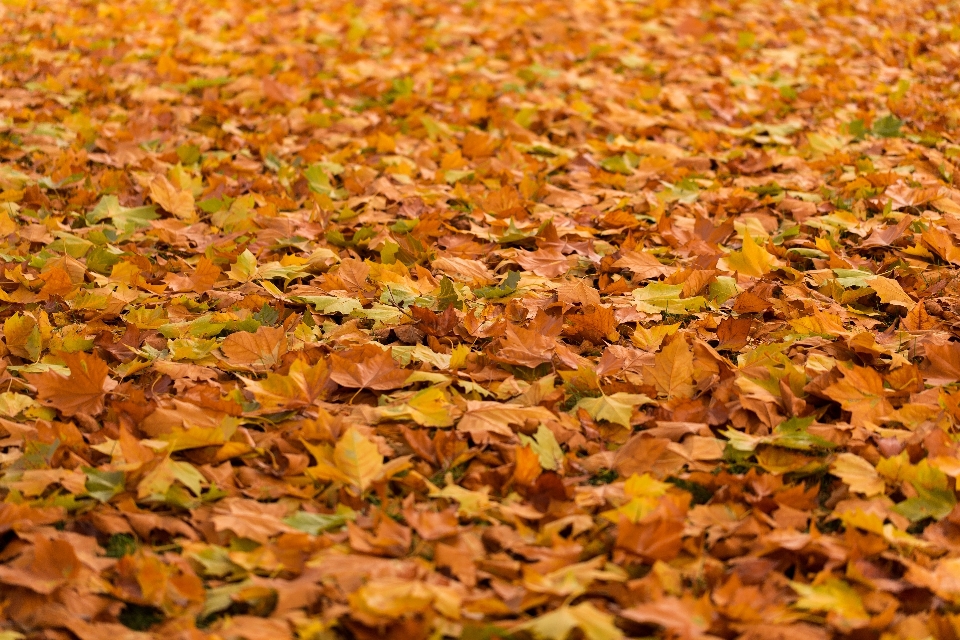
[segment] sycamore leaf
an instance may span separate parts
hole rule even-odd
[[[830,579],[819,585],[807,585],[791,581],[790,585],[800,597],[795,603],[795,607],[805,610],[826,613],[838,628],[848,630],[863,627],[870,621],[870,616],[864,608],[864,604],[859,594],[845,581],[837,579]]]
[[[351,428],[339,439],[334,450],[334,461],[337,466],[355,487],[364,492],[379,475],[383,468],[383,458],[375,444],[366,439],[358,430]]]
[[[670,398],[678,396],[687,397],[692,396],[694,391],[693,382],[693,356],[683,336],[674,339],[655,356],[655,362],[652,372],[653,379],[660,394]]]
[[[373,344],[364,345],[338,353],[334,353],[330,355],[331,370],[330,379],[344,387],[359,389],[386,390],[399,388],[404,385],[409,373],[398,366],[391,354],[391,349],[384,350]]]
[[[762,277],[780,264],[778,260],[762,246],[757,244],[749,233],[746,233],[740,251],[733,251],[720,260],[720,268],[730,271],[734,271],[744,275],[755,277]]]
[[[872,368],[855,366],[845,371],[843,379],[831,385],[824,390],[824,394],[831,399],[840,403],[843,409],[851,412],[851,422],[856,426],[862,426],[867,422],[878,423],[880,419],[893,411],[893,407],[887,399],[882,377]]]
[[[901,307],[905,309],[911,309],[915,304],[914,300],[907,294],[896,280],[880,276],[866,279],[866,284],[876,292],[882,303]]]
[[[583,408],[594,420],[605,420],[629,428],[634,407],[646,404],[655,404],[653,400],[642,394],[630,394],[622,392],[617,392],[610,395],[603,395],[594,398],[586,397],[579,400],[575,408]]]
[[[26,375],[27,379],[37,388],[39,403],[58,409],[64,416],[73,416],[79,413],[98,415],[103,411],[106,394],[118,384],[109,378],[109,369],[104,361],[95,355],[78,352],[76,353],[62,353],[60,357],[64,360],[70,370],[69,378],[53,371]]]
[[[879,476],[875,467],[859,456],[848,453],[843,453],[838,455],[831,467],[831,472],[845,482],[853,492],[864,494],[869,497],[883,493],[886,484]]]
[[[574,606],[564,606],[544,614],[528,622],[519,625],[514,629],[530,631],[534,637],[543,640],[566,640],[574,630],[579,630],[587,640],[619,640],[625,636],[614,624],[612,616],[599,610],[589,602],[584,602]]]

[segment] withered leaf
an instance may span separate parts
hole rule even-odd
[[[391,349],[384,350],[372,343],[330,355],[331,369],[330,378],[339,385],[350,388],[380,390],[396,389],[404,385],[409,373],[399,367],[391,354]]]
[[[117,386],[117,382],[109,378],[110,370],[106,363],[96,355],[79,352],[59,354],[70,370],[70,376],[64,376],[56,372],[50,371],[43,373],[25,375],[31,384],[36,387],[39,401],[58,410],[65,416],[74,416],[80,413],[96,416],[103,411],[106,394]]]

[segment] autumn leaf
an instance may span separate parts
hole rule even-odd
[[[618,392],[608,396],[604,395],[594,398],[581,398],[575,407],[584,409],[594,420],[605,420],[629,428],[634,407],[645,404],[654,404],[653,400],[642,394],[631,394]]]
[[[312,366],[299,358],[290,366],[287,376],[270,373],[263,380],[253,380],[240,378],[259,404],[261,412],[269,413],[312,406],[316,400],[324,397],[334,387],[330,382],[330,373],[326,362],[322,359]]]
[[[901,307],[905,309],[910,309],[916,304],[906,293],[898,282],[892,279],[880,276],[866,279],[867,284],[876,292],[882,303]]]
[[[242,331],[231,334],[221,344],[220,349],[229,364],[236,367],[257,371],[265,371],[273,368],[287,350],[287,341],[283,327],[275,327],[261,326],[253,333]]]
[[[0,533],[0,638],[148,638],[194,630],[226,640],[347,637],[602,640],[630,637],[712,638],[954,637],[960,601],[957,554],[960,397],[960,159],[956,91],[958,14],[949,3],[820,3],[810,8],[775,2],[650,3],[478,2],[190,3],[174,12],[137,0],[85,3],[17,1],[0,10]]]
[[[672,273],[675,269],[665,265],[658,260],[655,256],[649,253],[640,251],[625,251],[621,257],[612,266],[630,270],[640,279],[651,279]]]
[[[673,340],[656,355],[652,375],[654,381],[659,392],[667,397],[684,396],[689,396],[693,394],[693,387],[692,382],[694,370],[693,365],[693,356],[684,338],[681,336]]]
[[[879,374],[871,368],[855,366],[844,372],[843,379],[826,388],[824,392],[829,398],[840,403],[843,409],[851,412],[851,422],[855,425],[860,426],[869,421],[875,423],[894,410],[886,397],[886,392],[883,386],[883,380]]]
[[[827,613],[837,627],[843,630],[848,630],[863,627],[869,622],[870,618],[859,595],[849,584],[842,580],[832,579],[820,585],[808,585],[792,582],[791,586],[800,596],[794,606],[804,610]]]
[[[375,445],[365,438],[357,430],[350,428],[338,441],[334,451],[334,462],[355,487],[362,491],[366,490],[372,481],[377,478],[383,468],[383,458]]]
[[[331,369],[330,378],[339,385],[349,388],[380,390],[394,389],[403,386],[409,374],[398,366],[391,354],[391,349],[384,350],[372,344],[365,345],[330,355]]]
[[[879,476],[875,467],[861,457],[848,453],[843,453],[838,455],[831,467],[831,472],[845,482],[852,491],[871,497],[883,493],[885,486],[883,479]]]
[[[65,376],[52,371],[26,375],[27,379],[37,389],[38,399],[42,404],[55,408],[67,417],[81,413],[96,416],[103,412],[105,395],[117,386],[116,382],[109,378],[110,370],[104,361],[95,355],[79,352],[60,354],[70,371],[70,376]]]
[[[747,233],[744,238],[741,250],[732,252],[722,259],[720,264],[723,269],[740,273],[747,276],[760,277],[766,274],[779,265],[779,261],[763,247],[757,244],[751,235]]]
[[[164,176],[156,176],[150,186],[150,197],[165,210],[186,221],[192,221],[196,220],[194,196],[188,191],[176,189]]]
[[[515,628],[530,631],[535,637],[544,640],[566,640],[574,630],[579,630],[587,640],[618,640],[624,637],[623,633],[613,624],[613,616],[602,612],[589,602],[584,602],[572,607],[565,606],[547,613]]]

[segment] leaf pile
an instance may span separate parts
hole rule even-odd
[[[0,10],[0,638],[18,638],[507,638],[960,638],[960,443],[960,138],[960,5],[954,1],[689,2],[432,0],[360,2],[8,0]]]

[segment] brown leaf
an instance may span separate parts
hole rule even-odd
[[[495,351],[494,356],[498,361],[513,364],[534,368],[544,363],[551,361],[556,343],[554,339],[539,332],[508,324],[506,328],[506,337],[502,340],[499,348]]]
[[[748,318],[726,318],[720,322],[717,328],[717,337],[720,342],[716,348],[719,351],[726,350],[737,351],[746,346],[753,321]]]
[[[330,378],[339,385],[349,388],[379,390],[396,389],[404,385],[409,373],[399,367],[393,358],[391,349],[384,350],[372,343],[330,355],[331,369]]]
[[[98,415],[103,411],[106,394],[116,387],[117,383],[108,377],[110,371],[106,363],[96,355],[78,353],[62,353],[61,357],[71,371],[69,377],[53,372],[25,375],[29,382],[36,387],[39,401],[58,410],[65,416],[73,416],[82,413],[94,416]]]
[[[693,356],[683,336],[678,334],[675,338],[656,355],[655,364],[652,370],[652,377],[659,392],[669,398],[676,397],[691,397],[694,391],[693,382]]]
[[[650,513],[635,523],[623,518],[618,522],[615,546],[617,550],[639,557],[648,562],[673,560],[680,552],[682,545],[682,534],[686,512],[689,506],[690,494],[685,494],[683,498],[668,496],[660,501],[657,507]]]
[[[254,371],[266,371],[272,369],[280,360],[287,350],[287,341],[284,329],[280,327],[260,326],[255,333],[239,331],[228,336],[221,345],[220,349],[228,363],[233,366]]]

